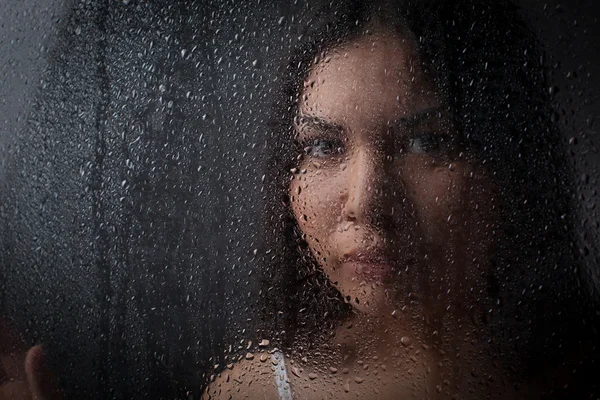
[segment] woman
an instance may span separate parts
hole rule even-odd
[[[406,1],[378,3],[348,2],[324,8],[323,25],[313,25],[303,36],[308,39],[289,64],[284,94],[276,107],[269,175],[266,265],[263,312],[274,320],[257,327],[257,338],[268,338],[259,349],[222,371],[204,393],[207,398],[516,398],[585,393],[585,377],[571,372],[582,361],[594,338],[580,327],[590,327],[583,298],[576,289],[576,274],[568,235],[572,228],[567,169],[558,133],[551,123],[542,66],[535,42],[509,2]]]

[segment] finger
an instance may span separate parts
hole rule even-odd
[[[31,348],[27,353],[25,361],[25,369],[31,392],[34,400],[40,400],[61,399],[62,396],[59,390],[58,383],[55,375],[48,367],[46,358],[41,344]]]

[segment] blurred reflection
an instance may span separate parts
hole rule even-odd
[[[266,268],[263,291],[265,317],[257,331],[263,340],[256,354],[251,352],[236,364],[230,364],[207,389],[206,398],[533,398],[586,392],[585,372],[574,373],[576,366],[593,359],[588,304],[578,291],[569,236],[573,229],[568,168],[558,132],[552,123],[542,65],[533,38],[508,2],[408,2],[340,3],[327,8],[324,24],[311,26],[287,71],[269,148],[272,152],[269,174]]]

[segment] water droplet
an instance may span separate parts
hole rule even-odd
[[[409,337],[405,336],[401,338],[401,344],[407,347],[411,345],[412,341]]]
[[[311,372],[308,376],[309,376],[309,379],[313,380],[317,378],[317,374]]]
[[[338,371],[338,369],[334,367],[329,367],[329,371],[332,373],[337,373]]]
[[[259,344],[260,347],[265,347],[269,346],[270,342],[269,340],[265,339],[263,339]]]
[[[254,355],[251,353],[247,353],[245,357],[248,360],[252,360],[254,359]]]
[[[354,376],[354,381],[359,384],[363,382],[364,380],[360,377],[356,376],[355,378]]]

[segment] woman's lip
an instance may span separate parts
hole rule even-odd
[[[393,265],[389,260],[377,259],[363,259],[361,260],[353,258],[345,260],[342,264],[342,268],[351,269],[353,273],[369,282],[383,281],[390,276],[393,269]]]
[[[371,264],[378,263],[382,263],[391,264],[391,260],[382,252],[360,252],[356,251],[347,254],[341,259],[342,263],[367,263]]]
[[[375,248],[362,250],[355,249],[346,253],[340,261],[341,267],[356,275],[368,282],[381,282],[387,279],[391,274],[395,263],[388,257],[383,249]]]

